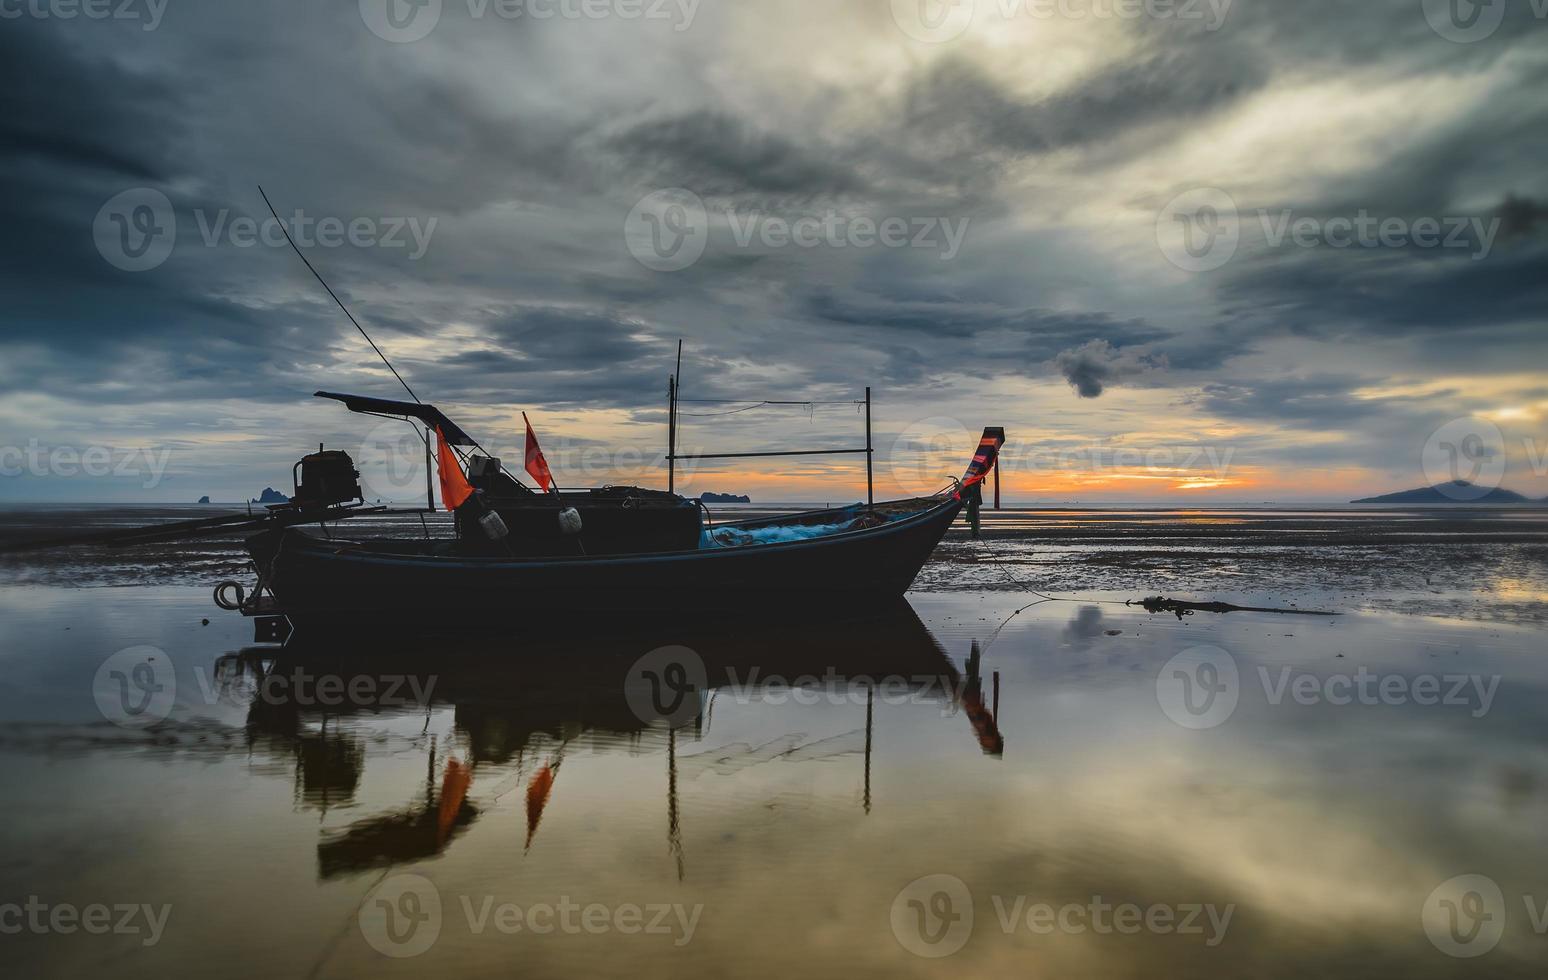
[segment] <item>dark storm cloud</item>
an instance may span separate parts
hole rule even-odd
[[[1075,387],[1081,397],[1097,397],[1105,386],[1164,366],[1167,357],[1134,349],[1136,345],[1163,344],[1175,335],[1136,319],[1123,320],[1106,314],[1070,313],[1041,310],[1010,310],[938,296],[913,299],[890,299],[873,295],[824,291],[807,296],[805,310],[808,315],[859,329],[874,328],[880,345],[888,352],[888,373],[893,380],[910,381],[944,370],[956,360],[960,371],[985,376],[1035,376],[1048,361]]]
[[[1244,322],[1264,322],[1308,336],[1344,338],[1428,334],[1426,341],[1450,348],[1483,344],[1513,345],[1541,337],[1543,311],[1548,308],[1548,245],[1539,237],[1497,242],[1488,256],[1474,257],[1466,250],[1379,249],[1339,250],[1331,248],[1285,249],[1240,264],[1222,288],[1222,295]]]
[[[1359,380],[1349,376],[1323,375],[1262,380],[1247,384],[1204,384],[1198,397],[1202,407],[1212,413],[1236,419],[1256,419],[1313,427],[1330,427],[1345,421],[1382,413],[1391,410],[1391,404],[1377,400],[1362,400],[1352,394],[1360,385]]]
[[[815,139],[802,146],[779,134],[757,131],[750,121],[707,110],[660,119],[644,120],[607,140],[607,148],[618,154],[623,168],[637,179],[647,177],[658,186],[687,186],[704,195],[735,196],[757,194],[804,197],[861,190],[862,180],[835,155],[823,149]]]
[[[956,143],[965,150],[993,150],[1015,154],[1040,153],[1112,139],[1137,128],[1168,126],[1178,135],[1177,120],[1203,116],[1262,86],[1268,78],[1265,63],[1225,37],[1209,35],[1177,35],[1171,45],[1127,59],[1076,82],[1060,94],[1032,102],[1014,97],[980,65],[965,57],[946,60],[919,77],[909,94],[906,109],[907,126]]]
[[[1164,360],[1116,347],[1105,339],[1094,339],[1078,347],[1059,352],[1054,359],[1056,366],[1080,398],[1098,398],[1108,385],[1133,376],[1154,370],[1164,365]]]
[[[1505,242],[1509,243],[1541,234],[1548,225],[1548,204],[1512,194],[1508,194],[1496,211],[1496,216],[1500,218],[1499,234]]]
[[[1048,359],[1071,344],[1102,337],[1126,345],[1154,343],[1168,339],[1171,333],[1135,319],[1121,319],[1105,313],[1060,312],[1031,309],[1009,309],[990,303],[940,295],[908,296],[920,290],[900,283],[897,291],[902,298],[852,291],[818,290],[805,297],[806,314],[833,323],[939,334],[948,338],[963,338],[990,332],[1020,337],[1019,352]]]
[[[965,38],[954,46],[911,46],[877,7],[877,33],[814,40],[784,12],[730,5],[683,32],[637,35],[629,25],[479,23],[451,9],[425,41],[393,46],[365,31],[355,4],[176,5],[155,33],[81,22],[7,21],[0,33],[1,362],[26,354],[25,390],[163,425],[166,415],[133,416],[140,403],[201,398],[293,405],[319,386],[395,395],[394,382],[288,249],[201,243],[195,214],[265,217],[254,188],[262,181],[283,212],[440,218],[434,245],[418,263],[383,250],[314,250],[309,255],[418,388],[466,404],[608,406],[653,418],[678,336],[688,338],[696,394],[849,393],[862,378],[926,403],[950,393],[953,374],[1070,381],[1072,413],[1112,385],[1207,385],[1190,409],[1267,423],[1408,435],[1430,411],[1416,402],[1365,402],[1350,393],[1384,371],[1395,338],[1423,337],[1405,356],[1457,368],[1516,369],[1539,356],[1545,293],[1541,160],[1548,152],[1546,32],[1515,3],[1493,39],[1457,45],[1435,35],[1416,0],[1381,3],[1236,1],[1219,32],[1155,23],[1113,26],[1112,43],[1051,52],[1033,38],[1021,52]],[[1400,250],[1248,250],[1212,276],[1156,280],[1146,260],[1169,275],[1148,239],[1139,258],[1122,224],[1200,179],[1176,160],[1210,160],[1220,122],[1294,87],[1326,83],[1330,110],[1384,85],[1441,78],[1421,128],[1401,136],[1371,127],[1321,134],[1242,177],[1259,204],[1315,215],[1477,213],[1502,219],[1495,250],[1483,261]],[[863,214],[971,216],[967,243],[955,262],[883,251],[716,248],[681,273],[653,273],[629,256],[620,229],[644,192],[671,184],[780,215],[832,207]],[[165,191],[178,213],[178,248],[160,269],[129,274],[107,264],[92,245],[91,221],[109,196],[140,185]],[[1279,341],[1322,345],[1291,373],[1242,364]],[[749,45],[772,52],[781,70],[743,61]],[[1353,438],[1328,454],[1378,451]],[[1298,380],[1337,366],[1337,381]]]

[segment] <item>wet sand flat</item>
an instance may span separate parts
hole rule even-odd
[[[1525,610],[1540,602],[1541,543],[1428,541],[1428,562],[1476,571],[1438,584],[1451,615],[1395,611],[1442,601],[1408,579],[1424,565],[1380,544],[1248,544],[1256,525],[1269,540],[1317,517],[1268,518],[1222,534],[1192,516],[1101,517],[989,514],[982,545],[955,528],[905,604],[850,623],[684,624],[544,637],[527,628],[484,639],[363,637],[258,645],[247,622],[210,605],[207,573],[241,563],[213,548],[192,569],[170,548],[137,568],[128,558],[13,561],[0,594],[0,772],[11,807],[0,837],[0,903],[37,904],[46,926],[3,937],[8,967],[21,976],[266,977],[682,975],[881,977],[1009,973],[1057,976],[1540,976],[1548,942],[1537,926],[1548,898],[1548,731],[1542,627]],[[1125,601],[1152,592],[1338,609],[1342,615],[1151,614]],[[139,907],[120,931],[53,928],[49,908]],[[668,708],[632,679],[691,673],[693,696]]]

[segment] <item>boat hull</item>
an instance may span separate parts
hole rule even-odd
[[[822,610],[839,610],[903,595],[960,511],[961,501],[948,497],[917,513],[876,527],[798,541],[651,555],[528,559],[460,557],[388,551],[380,544],[323,539],[291,529],[255,536],[247,545],[280,606],[295,623],[353,621],[392,627],[426,621],[449,625],[462,620],[482,627],[523,624],[536,617],[551,625],[561,616],[714,617],[758,609],[807,615]],[[575,618],[576,628],[587,629],[587,620]]]

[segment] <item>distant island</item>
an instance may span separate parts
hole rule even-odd
[[[197,503],[200,504],[209,504],[211,501],[209,496],[205,495],[200,498]]]
[[[698,498],[701,502],[710,503],[751,503],[750,496],[710,492],[700,493]]]
[[[1514,504],[1537,502],[1516,492],[1502,488],[1485,489],[1462,479],[1457,481],[1354,500],[1350,503],[1359,504]]]
[[[290,499],[288,496],[267,486],[262,492],[259,497],[249,502],[266,505],[273,504],[281,504],[288,503]]]

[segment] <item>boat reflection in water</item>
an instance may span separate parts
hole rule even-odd
[[[253,646],[218,659],[215,672],[225,701],[247,697],[247,741],[273,758],[293,758],[297,802],[321,810],[355,804],[371,744],[384,740],[376,726],[424,715],[423,729],[409,744],[426,757],[422,777],[406,788],[413,802],[326,832],[317,847],[319,877],[326,880],[439,855],[489,807],[514,793],[526,798],[526,847],[531,849],[558,783],[566,748],[583,739],[589,751],[664,749],[668,844],[683,875],[678,779],[680,739],[700,740],[709,735],[718,698],[833,704],[833,711],[863,713],[863,729],[808,745],[758,747],[774,757],[811,759],[859,755],[855,776],[864,812],[871,812],[871,760],[877,704],[901,700],[942,706],[942,737],[973,737],[986,755],[1001,756],[1004,744],[997,725],[998,674],[985,683],[976,643],[959,668],[904,600],[875,613],[795,628],[766,623],[653,634],[524,637],[458,636],[454,639],[321,638],[301,632],[287,646]],[[431,730],[431,716],[450,707],[454,735],[439,738]]]

